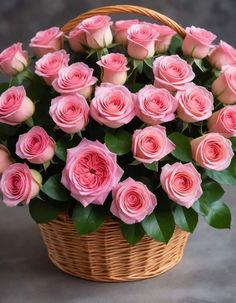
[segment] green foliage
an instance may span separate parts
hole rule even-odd
[[[158,162],[154,162],[150,164],[144,163],[144,166],[148,169],[155,172],[158,172]]]
[[[71,198],[69,193],[67,189],[61,184],[61,175],[59,174],[51,176],[47,181],[46,181],[41,190],[44,193],[51,198],[58,201],[66,201],[70,199]]]
[[[110,151],[115,153],[118,155],[123,155],[129,152],[131,148],[131,143],[132,137],[130,133],[124,130],[118,130],[115,134],[109,133],[111,132],[106,132],[104,140],[106,144]]]
[[[190,142],[188,138],[182,134],[177,132],[174,132],[168,136],[169,138],[176,146],[175,150],[172,153],[173,156],[179,160],[183,161],[184,162],[191,162],[192,160],[192,156]]]
[[[230,166],[226,169],[222,171],[218,171],[212,170],[207,169],[205,170],[208,177],[217,182],[221,184],[225,184],[234,185],[236,184],[236,158],[234,157],[231,162]]]
[[[141,224],[137,223],[138,224],[125,224],[124,222],[120,222],[120,226],[122,233],[124,237],[127,241],[128,242],[133,245],[137,243],[141,240],[145,233],[143,229]]]
[[[175,222],[182,230],[192,233],[197,225],[198,221],[198,215],[193,209],[184,207],[179,205],[178,205],[173,208],[173,214]]]

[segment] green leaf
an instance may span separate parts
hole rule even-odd
[[[129,165],[134,166],[140,165],[142,163],[140,161],[136,160],[132,161]]]
[[[106,217],[106,212],[104,207],[99,205],[95,205],[91,204],[86,207],[85,208],[82,204],[78,203],[75,207],[73,211],[72,219],[74,223],[76,229],[80,235],[89,234],[87,233],[95,232],[103,223]]]
[[[158,162],[154,162],[150,164],[144,163],[144,166],[148,169],[152,171],[158,172]]]
[[[231,214],[229,209],[227,205],[221,201],[215,201],[217,202],[213,202],[208,209],[208,212],[206,216],[205,217],[207,223],[211,226],[215,228],[221,229],[226,228],[230,228],[231,224]]]
[[[231,162],[230,166],[226,169],[222,171],[216,171],[207,169],[205,170],[208,177],[221,184],[225,184],[234,185],[236,184],[236,158],[234,157]]]
[[[120,222],[120,226],[122,233],[124,237],[127,241],[128,242],[133,245],[137,243],[141,240],[145,233],[141,225],[142,224],[125,224],[124,222]]]
[[[158,241],[166,243],[169,241],[173,234],[175,227],[175,225],[173,217],[170,211],[158,211],[158,209],[150,215],[145,218],[141,223],[143,228],[147,234],[149,236],[155,240]]]
[[[216,182],[214,181],[209,181],[211,182],[203,183],[202,182],[202,187],[203,193],[199,200],[200,201],[205,203],[209,203],[212,202],[217,201],[224,195],[224,191],[222,187]]]
[[[206,216],[208,213],[208,206],[203,203],[199,203],[201,202],[199,200],[195,202],[192,206],[193,209],[199,214],[203,216]]]
[[[106,144],[110,151],[115,153],[118,155],[123,155],[129,152],[131,148],[131,145],[132,137],[130,133],[124,130],[118,130],[114,135],[108,132],[106,132],[104,140]]]
[[[194,62],[199,69],[203,72],[207,71],[209,69],[206,68],[202,59],[196,59],[195,57]]]
[[[198,216],[196,212],[191,208],[188,209],[184,207],[177,205],[173,210],[173,214],[175,222],[182,230],[189,232],[193,232],[197,224],[198,220]]]
[[[231,137],[230,140],[232,144],[232,148],[235,152],[236,150],[236,137]]]
[[[153,63],[154,59],[152,58],[148,58],[144,60],[145,64],[152,69],[153,67]]]
[[[71,198],[70,194],[66,188],[61,184],[61,175],[59,174],[51,176],[47,181],[46,181],[41,190],[44,193],[51,198],[58,201],[66,201],[70,199]]]
[[[169,138],[176,146],[175,150],[172,153],[173,156],[179,160],[183,161],[184,162],[191,162],[192,160],[192,156],[190,143],[188,138],[182,134],[175,132],[171,134],[170,133]]]
[[[174,54],[175,55],[178,51],[179,50],[181,49],[183,40],[182,39],[179,35],[175,35],[172,39],[171,44],[168,50],[169,55],[170,54]]]
[[[133,68],[136,69],[137,69],[137,71],[141,74],[143,70],[143,60],[141,60],[133,59]]]
[[[67,147],[63,141],[57,141],[56,144],[56,152],[55,152],[57,157],[61,160],[65,162],[66,161],[67,153]]]

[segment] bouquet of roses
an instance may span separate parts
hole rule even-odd
[[[132,244],[137,242],[146,234],[157,241],[168,242],[177,226],[191,233],[197,225],[198,215],[203,216],[207,223],[216,228],[230,228],[230,210],[222,200],[224,191],[220,184],[236,184],[236,159],[234,155],[236,148],[236,88],[236,49],[222,41],[217,45],[212,44],[217,37],[207,30],[191,26],[186,29],[186,35],[183,39],[173,30],[167,26],[133,20],[124,20],[113,23],[109,16],[98,15],[84,20],[66,35],[57,27],[38,32],[31,40],[29,45],[33,55],[23,50],[21,43],[16,43],[0,53],[0,69],[3,74],[11,76],[9,82],[0,84],[0,187],[3,203],[10,207],[29,204],[30,214],[37,223],[46,223],[54,219],[62,212],[71,217],[80,235],[96,231],[108,216],[119,221],[123,236]]]

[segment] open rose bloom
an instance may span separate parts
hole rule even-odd
[[[140,240],[145,233],[157,241],[168,242],[173,234],[166,235],[165,228],[174,231],[176,225],[187,232],[193,232],[199,216],[203,216],[207,223],[213,227],[230,228],[229,210],[221,200],[223,191],[221,184],[236,184],[236,51],[234,46],[224,41],[214,44],[216,36],[208,30],[192,26],[186,28],[186,34],[166,25],[148,22],[136,19],[112,21],[110,16],[100,14],[83,20],[66,33],[57,27],[39,31],[31,38],[28,46],[31,52],[27,53],[20,41],[0,52],[0,71],[10,80],[1,86],[0,103],[0,190],[6,206],[27,205],[34,210],[30,213],[37,222],[45,223],[63,213],[72,218],[79,234],[95,232],[108,217],[118,222],[127,241],[134,242],[133,236]],[[41,205],[46,215],[42,218]]]

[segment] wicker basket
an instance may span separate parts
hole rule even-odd
[[[49,223],[39,225],[42,236],[48,250],[49,257],[54,264],[63,271],[75,276],[91,280],[100,281],[127,281],[138,280],[153,277],[165,272],[173,267],[181,260],[187,239],[189,234],[176,227],[174,234],[168,244],[159,243],[146,236],[137,244],[133,246],[127,243],[121,234],[119,226],[117,222],[109,218],[98,231],[85,236],[79,236],[74,227],[70,218],[64,215]],[[83,14],[68,22],[62,29],[64,32],[68,32],[84,19],[98,14],[125,13],[134,13],[148,16],[162,23],[171,27],[183,37],[185,36],[185,30],[175,22],[169,18],[155,11],[143,7],[127,5],[116,5],[93,9]]]

